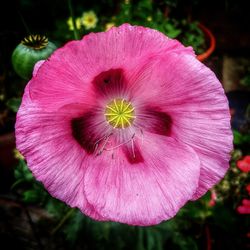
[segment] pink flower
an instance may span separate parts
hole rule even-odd
[[[250,156],[248,155],[246,156],[241,160],[237,161],[237,166],[241,171],[246,172],[246,173],[250,171]]]
[[[250,214],[250,200],[248,199],[243,199],[242,202],[242,206],[241,204],[238,208],[237,206],[237,211],[241,214]]]
[[[220,83],[212,72],[197,60],[191,48],[186,48],[177,41],[168,38],[161,33],[152,29],[125,24],[117,28],[113,28],[106,32],[86,35],[81,41],[73,41],[58,50],[36,70],[33,77],[26,87],[22,103],[17,116],[16,129],[17,148],[25,157],[29,167],[37,179],[42,182],[52,196],[62,200],[73,207],[77,207],[85,214],[97,220],[109,220],[136,225],[152,225],[173,217],[187,201],[197,199],[222,178],[227,170],[232,144],[228,103]]]

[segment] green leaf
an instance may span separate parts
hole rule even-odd
[[[23,194],[23,201],[29,203],[34,203],[38,201],[39,200],[38,193],[37,194],[36,190],[27,190],[29,191],[25,191]]]
[[[241,84],[247,87],[250,87],[250,75],[245,76],[242,80],[241,78],[240,82]]]
[[[16,112],[17,112],[20,106],[21,102],[21,98],[14,98],[16,97],[9,99],[6,103],[6,105],[11,111]]]
[[[34,181],[34,178],[31,172],[28,168],[24,160],[19,160],[19,162],[17,166],[14,171],[14,175],[17,180],[22,179],[24,181],[29,182]]]
[[[248,134],[243,134],[236,130],[233,130],[234,140],[234,144],[237,145],[241,145],[245,143],[247,144],[250,143],[250,135]]]
[[[65,226],[64,231],[64,232],[66,235],[67,240],[73,244],[77,239],[78,238],[85,223],[85,216],[79,211],[75,211],[70,220],[69,218],[69,223]]]
[[[242,136],[240,132],[236,130],[233,130],[234,141],[233,141],[235,145],[240,145],[241,144],[243,140]]]

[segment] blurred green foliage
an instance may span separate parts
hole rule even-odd
[[[244,76],[240,81],[240,84],[244,86],[249,88],[250,86],[250,65],[246,70],[246,74]]]
[[[6,105],[11,111],[16,112],[17,112],[21,103],[21,98],[14,97],[12,98],[11,98],[6,101]]]
[[[118,1],[112,5],[114,7],[109,9],[113,11],[108,11],[100,5],[93,5],[91,9],[95,11],[98,18],[98,23],[96,27],[90,30],[87,30],[83,27],[78,30],[79,36],[80,37],[86,34],[90,31],[94,32],[106,30],[106,24],[112,23],[116,26],[126,23],[145,26],[159,30],[171,38],[179,39],[185,46],[192,46],[197,54],[203,53],[207,46],[204,33],[199,27],[197,21],[191,21],[188,16],[184,16],[178,17],[171,12],[171,8],[176,9],[178,5],[178,1],[167,1],[161,2],[149,0],[144,0],[132,1],[126,0],[124,1]],[[56,29],[53,33],[53,36],[61,40],[73,39],[73,31],[69,31],[69,27],[67,25],[67,20],[63,19],[58,19],[56,22]],[[84,12],[90,10],[83,7],[85,6],[77,6],[75,13],[75,19],[80,17]]]
[[[166,1],[164,6],[158,4],[153,1],[147,0],[141,0],[139,1],[127,1],[121,2],[120,6],[120,10],[117,15],[113,17],[112,21],[117,25],[127,22],[132,24],[146,26],[158,30],[162,32],[171,38],[177,39],[181,41],[185,46],[192,46],[198,55],[206,50],[205,36],[203,32],[199,27],[197,21],[193,21],[189,20],[191,18],[185,17],[177,18],[176,16],[172,16],[170,7],[175,8],[177,5],[178,1]]]
[[[248,134],[244,134],[236,130],[233,130],[234,138],[234,144],[238,146],[241,146],[245,144],[249,144],[250,138],[250,134],[246,133]]]

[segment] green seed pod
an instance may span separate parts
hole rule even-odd
[[[17,74],[21,77],[26,80],[30,79],[32,75],[33,68],[36,62],[40,61],[38,60],[43,60],[48,58],[56,48],[56,46],[51,42],[47,40],[49,39],[45,36],[35,35],[29,35],[28,37],[24,38],[21,42],[15,49],[13,52],[12,57],[12,61],[13,67]]]

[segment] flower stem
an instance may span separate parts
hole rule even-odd
[[[26,23],[24,18],[20,11],[19,10],[17,11],[21,20],[22,24],[23,24],[25,29],[28,34],[31,34],[30,29],[28,27],[27,23]]]
[[[205,226],[205,231],[207,243],[207,250],[211,250],[212,248],[211,235],[208,225]]]
[[[143,228],[139,227],[137,227],[138,236],[137,245],[137,249],[140,250],[144,250],[143,237],[144,237],[143,234]]]
[[[20,179],[18,180],[12,184],[11,188],[10,189],[12,190],[21,183],[26,181],[24,179]]]
[[[71,215],[75,210],[76,209],[70,209],[66,214],[60,221],[55,228],[51,231],[51,235],[54,235],[62,226],[65,222]]]
[[[74,14],[72,5],[71,0],[68,0],[68,4],[70,15],[72,19],[73,26],[74,38],[77,40],[79,40],[79,35],[77,30],[76,25]]]

